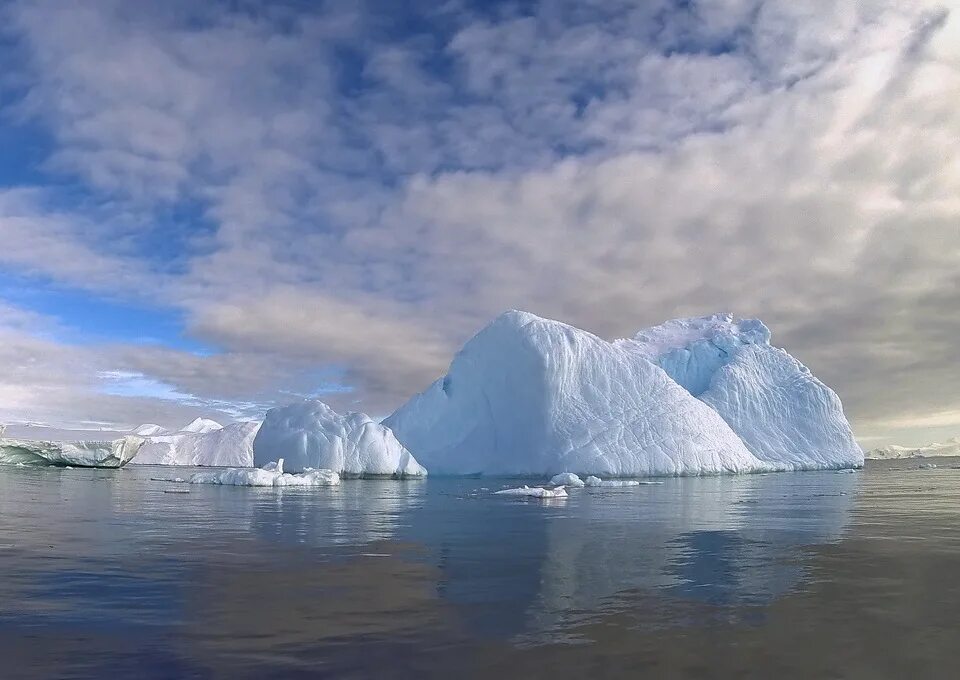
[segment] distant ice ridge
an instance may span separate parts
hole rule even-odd
[[[302,487],[335,486],[340,484],[340,477],[336,472],[326,469],[309,469],[296,474],[284,472],[284,462],[282,458],[278,461],[267,463],[261,468],[232,468],[224,470],[197,472],[188,480],[192,484],[205,484],[260,487],[280,487],[297,486]]]
[[[758,320],[736,320],[729,315],[677,320],[640,332],[632,339],[609,342],[571,326],[513,310],[500,316],[469,341],[453,360],[447,375],[413,398],[383,422],[432,473],[543,476],[564,472],[610,477],[707,474],[852,467],[862,466],[863,456],[853,437],[837,396],[784,351],[769,345],[770,331]]]
[[[943,457],[960,457],[960,436],[941,443],[934,443],[914,448],[895,445],[890,445],[874,449],[866,453],[866,458],[886,460],[908,458]]]
[[[147,439],[133,463],[138,464],[232,467],[253,467],[253,443],[260,426],[259,422],[240,422],[223,426],[211,420],[198,418],[177,432],[169,432],[157,425],[149,424],[138,427],[133,431]]]
[[[4,428],[0,426],[0,464],[54,466],[119,468],[128,463],[138,452],[144,441],[141,437],[129,436],[110,441],[84,441],[64,442],[15,439],[2,437]]]
[[[254,462],[257,466],[283,457],[288,469],[297,472],[309,469],[329,469],[345,476],[380,476],[400,478],[425,476],[428,472],[395,437],[391,431],[362,413],[339,414],[322,402],[315,400],[305,401],[269,410],[254,442]]]

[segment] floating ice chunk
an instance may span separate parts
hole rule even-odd
[[[119,468],[128,463],[137,454],[144,442],[143,438],[137,436],[129,435],[122,438],[110,441],[85,441],[63,442],[0,438],[0,464],[16,464],[46,466],[62,466]]]
[[[189,483],[194,484],[205,484],[262,487],[309,486],[334,486],[340,484],[340,476],[332,470],[316,469],[296,474],[283,473],[282,461],[277,461],[270,469],[262,468],[231,468],[222,470],[198,472],[191,476]]]
[[[933,463],[921,463],[917,468],[927,470],[932,469],[936,469],[937,465]]]
[[[588,476],[584,483],[588,487],[605,487],[610,488],[639,486],[641,482],[634,480],[603,480],[595,476]]]
[[[254,462],[258,465],[283,456],[290,471],[298,472],[308,468],[329,469],[347,476],[370,476],[415,477],[425,476],[427,472],[397,440],[391,430],[361,413],[338,414],[325,404],[315,399],[269,410],[254,443]]]
[[[554,486],[567,486],[577,488],[584,486],[584,481],[577,475],[573,473],[560,473],[551,478],[550,484]]]
[[[495,495],[518,496],[540,498],[552,498],[567,497],[567,493],[564,487],[560,486],[553,489],[548,489],[541,487],[529,487],[525,485],[521,487],[505,489],[494,492]]]

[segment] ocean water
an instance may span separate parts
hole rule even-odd
[[[150,467],[105,470],[0,467],[0,678],[507,678],[511,677],[790,678],[960,678],[960,468],[960,460],[936,460],[937,469],[920,469],[915,461],[871,461],[863,472],[824,472],[662,480],[663,484],[620,489],[572,489],[568,499],[528,500],[491,495],[511,480],[345,481],[339,488],[257,489],[174,484],[161,478],[188,477],[190,470]]]

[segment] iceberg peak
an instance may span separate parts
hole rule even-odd
[[[223,426],[217,422],[209,419],[198,417],[181,430],[183,432],[201,434],[205,434],[223,429]]]

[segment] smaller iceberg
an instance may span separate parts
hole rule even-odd
[[[336,472],[326,469],[310,469],[296,474],[286,473],[283,469],[283,460],[267,463],[261,468],[231,468],[223,470],[198,472],[190,477],[189,484],[204,484],[258,487],[285,487],[289,486],[308,487],[335,486],[340,484],[340,477]]]
[[[578,488],[586,486],[584,482],[577,474],[567,472],[569,473],[561,473],[552,477],[550,481],[550,485],[555,486],[566,486]]]
[[[119,468],[130,462],[138,453],[145,440],[141,437],[130,435],[111,441],[71,441],[63,442],[4,438],[3,433],[4,428],[0,425],[0,464],[71,467]]]
[[[339,414],[322,402],[315,400],[305,401],[269,410],[253,443],[254,464],[263,466],[266,462],[284,458],[290,471],[299,472],[312,469],[328,469],[344,476],[359,477],[388,477],[401,478],[426,476],[427,472],[396,438],[391,430],[362,413]]]
[[[552,489],[540,487],[529,487],[525,485],[517,488],[509,488],[494,492],[494,495],[513,496],[541,498],[566,498],[568,495],[565,489],[562,485]]]
[[[260,422],[238,422],[223,426],[211,420],[198,418],[177,432],[170,432],[156,425],[146,423],[133,431],[147,439],[133,464],[142,465],[197,466],[204,467],[253,467],[253,443],[260,426]]]

